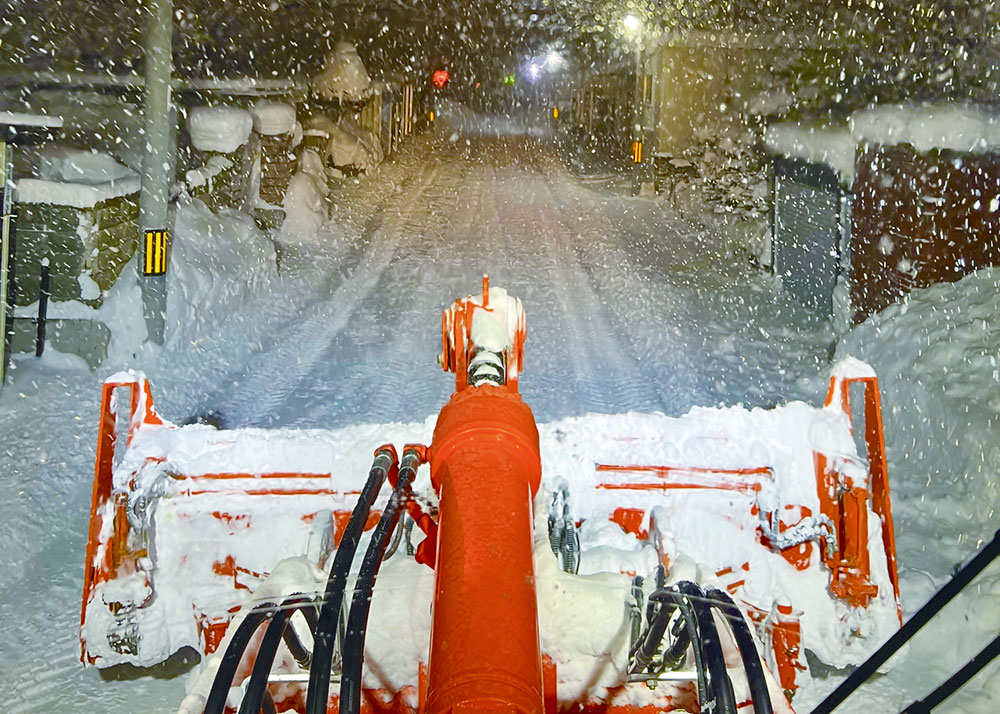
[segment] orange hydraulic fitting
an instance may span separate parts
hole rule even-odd
[[[478,348],[494,352],[508,369],[516,365],[519,344],[474,345],[471,314],[495,307],[508,311],[506,305],[490,306],[486,280],[481,304],[468,297],[445,313],[446,368],[458,369],[456,391],[438,417],[430,452],[431,480],[439,496],[435,590],[425,714],[458,714],[463,711],[544,714],[542,672],[533,566],[532,500],[540,485],[541,467],[537,428],[531,411],[516,392],[516,382],[501,374],[500,384],[466,381],[467,357],[474,357]],[[517,319],[514,343],[523,343],[523,317],[519,301],[507,302],[506,293],[497,292]]]

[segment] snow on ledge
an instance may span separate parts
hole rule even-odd
[[[25,126],[29,126],[51,128],[60,128],[64,125],[61,117],[24,113],[4,111],[0,111],[0,125]]]
[[[67,183],[37,179],[24,178],[16,181],[16,201],[22,203],[42,203],[66,206],[83,209],[91,208],[103,201],[139,192],[142,180],[137,176],[133,176],[98,184]]]

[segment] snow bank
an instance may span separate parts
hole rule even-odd
[[[193,107],[188,114],[187,127],[194,147],[200,151],[231,153],[247,142],[254,125],[254,117],[247,111],[227,106]]]
[[[1000,507],[1000,319],[1000,268],[988,268],[957,281],[912,291],[903,302],[893,305],[853,329],[838,346],[838,354],[854,354],[873,365],[880,379],[904,612],[909,617],[946,581],[957,564],[964,561],[997,530]],[[868,685],[868,693],[847,711],[887,711],[895,711],[928,692],[982,648],[1000,621],[1000,570],[995,563],[912,642],[908,650],[891,661],[892,672]],[[1000,703],[996,662],[948,701],[954,711],[984,714],[995,711]],[[914,682],[924,683],[914,691]]]
[[[346,101],[360,101],[366,97],[371,87],[371,79],[354,45],[348,42],[340,42],[326,59],[322,71],[311,81],[311,89],[322,98]]]
[[[253,119],[253,128],[260,134],[269,136],[293,133],[296,125],[295,107],[285,103],[266,100],[258,100],[250,109]]]

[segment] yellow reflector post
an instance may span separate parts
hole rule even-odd
[[[166,230],[160,229],[144,230],[143,276],[157,276],[165,274],[167,262],[167,251],[168,235]]]
[[[429,120],[430,122],[434,122],[435,118],[435,113],[434,111],[430,111],[429,114]]]
[[[632,151],[633,159],[634,163],[642,163],[642,142],[637,140],[632,143]]]
[[[555,120],[559,118],[559,111],[558,107],[553,107],[552,112],[552,116]]]

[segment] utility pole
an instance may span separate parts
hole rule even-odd
[[[140,239],[138,254],[139,279],[148,340],[156,344],[163,344],[167,301],[166,276],[169,253],[168,215],[169,189],[173,174],[171,142],[174,116],[171,103],[172,45],[172,0],[145,0],[149,14],[145,47],[145,90],[143,104],[145,151],[143,161],[139,217]]]

